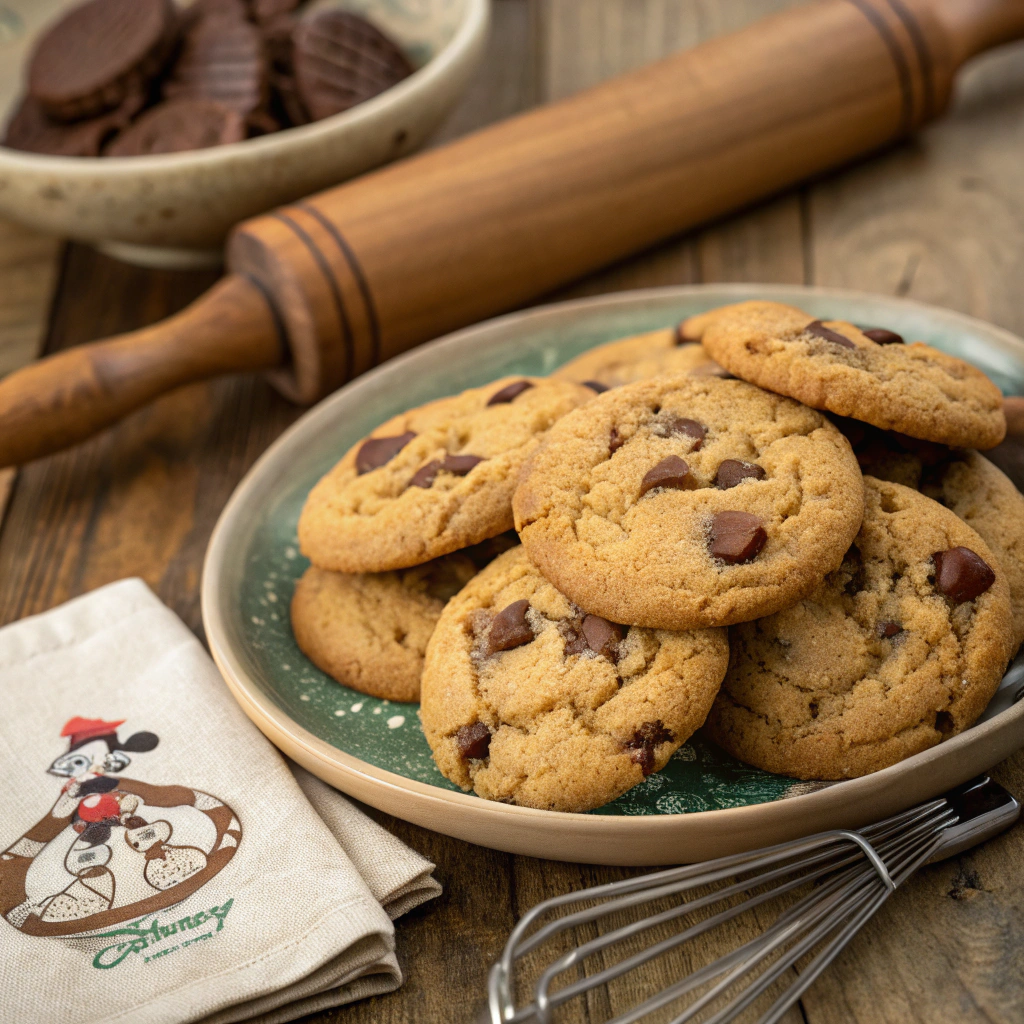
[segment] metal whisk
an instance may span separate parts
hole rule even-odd
[[[775,1024],[901,883],[924,863],[951,856],[1001,832],[1019,818],[1020,805],[1005,789],[983,776],[937,798],[859,831],[832,831],[764,849],[694,865],[670,869],[550,899],[533,908],[520,920],[490,975],[487,1020],[494,1024],[552,1024],[556,1008],[782,895],[807,888],[762,934],[615,1017],[607,1024],[633,1024],[687,996],[692,1000],[670,1023],[682,1024],[707,1011],[706,1024],[723,1024],[734,1019],[795,966],[799,973],[761,1017],[758,1024]],[[532,987],[532,1002],[516,1006],[517,970],[524,958],[566,931],[651,902],[681,896],[671,907],[619,926],[572,949],[543,968]],[[677,923],[680,930],[589,974],[555,988],[562,975],[597,955],[604,964],[619,945],[643,938],[648,929]]]

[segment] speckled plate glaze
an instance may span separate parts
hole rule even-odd
[[[710,285],[631,292],[539,308],[493,320],[423,346],[359,378],[311,410],[266,452],[239,486],[220,518],[207,554],[202,589],[204,622],[212,653],[239,703],[274,743],[320,777],[361,800],[437,831],[511,852],[595,863],[660,864],[718,856],[831,827],[855,827],[930,797],[987,768],[1024,743],[1024,703],[1013,705],[1024,665],[1010,675],[985,720],[964,734],[873,776],[830,785],[800,783],[744,766],[698,736],[680,749],[667,766],[622,797],[590,814],[565,814],[492,803],[459,791],[438,772],[419,726],[416,706],[372,699],[341,686],[315,668],[296,647],[287,619],[293,585],[308,563],[297,551],[296,523],[308,490],[348,447],[381,422],[405,408],[510,374],[544,374],[595,344],[676,322],[686,315],[744,298],[770,298],[800,306],[815,316],[886,326],[966,358],[985,370],[1009,394],[1024,394],[1024,343],[1005,331],[961,315],[903,300],[835,290],[771,286]]]

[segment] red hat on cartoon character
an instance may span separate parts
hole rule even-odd
[[[69,750],[72,750],[90,740],[104,736],[116,735],[116,730],[126,720],[120,720],[107,722],[101,719],[87,719],[79,716],[75,716],[67,721],[59,735],[70,739]]]

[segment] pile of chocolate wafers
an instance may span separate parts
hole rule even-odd
[[[414,69],[398,45],[362,17],[339,7],[303,10],[305,0],[198,0],[183,8],[168,0],[90,0],[69,10],[39,38],[26,68],[26,93],[8,125],[3,145],[19,150],[63,156],[129,156],[193,150],[233,142],[326,118],[377,95],[411,74]]]

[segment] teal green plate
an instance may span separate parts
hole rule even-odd
[[[961,315],[898,299],[831,290],[773,286],[713,285],[625,293],[535,309],[493,320],[421,347],[359,378],[314,408],[268,450],[238,488],[220,519],[207,555],[202,590],[204,620],[211,649],[231,689],[250,716],[276,744],[319,776],[362,800],[419,824],[504,850],[592,862],[650,864],[714,856],[833,825],[851,826],[926,798],[979,772],[1024,742],[1023,706],[1013,707],[963,735],[874,776],[825,787],[766,773],[742,764],[698,736],[682,747],[666,767],[614,802],[583,816],[493,804],[461,792],[437,771],[419,725],[416,706],[374,699],[347,689],[320,672],[297,648],[287,618],[294,583],[309,563],[297,552],[296,523],[307,492],[350,446],[384,420],[409,407],[511,374],[544,374],[595,344],[673,323],[693,313],[742,298],[765,297],[795,304],[816,316],[882,325],[960,356],[983,368],[1008,394],[1024,394],[1024,343],[1006,332]]]

